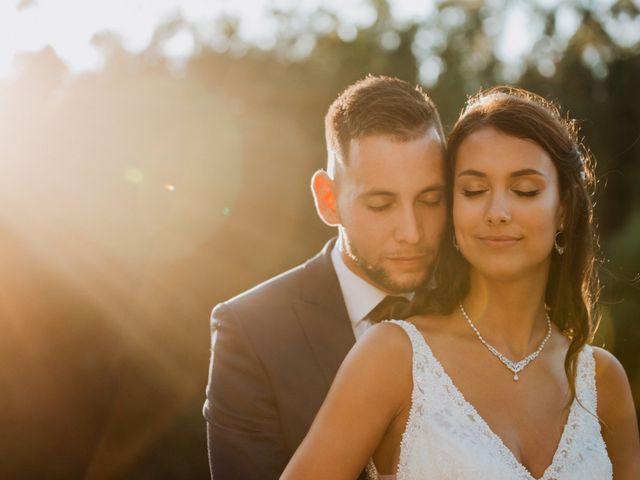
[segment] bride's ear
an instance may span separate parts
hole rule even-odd
[[[311,182],[311,189],[313,194],[316,210],[323,222],[330,226],[336,226],[340,223],[340,219],[337,206],[337,195],[335,181],[329,177],[326,171],[320,169],[313,174]]]

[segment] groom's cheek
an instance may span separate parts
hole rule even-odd
[[[446,221],[447,208],[443,201],[442,204],[431,214],[425,219],[423,226],[425,233],[425,238],[431,238],[431,248],[437,249],[443,235]]]

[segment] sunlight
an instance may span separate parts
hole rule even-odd
[[[92,39],[97,33],[109,31],[117,35],[125,48],[131,52],[140,52],[148,46],[158,25],[165,21],[180,15],[187,20],[211,19],[221,9],[212,2],[200,1],[179,2],[175,0],[140,0],[136,1],[114,0],[107,2],[96,0],[39,0],[19,9],[17,0],[0,4],[0,77],[8,77],[13,71],[13,62],[17,53],[38,51],[50,45],[72,73],[99,69],[103,62],[101,54],[92,44]],[[184,45],[173,46],[169,47],[172,54],[177,47],[183,56]]]
[[[529,5],[519,3],[510,5],[507,9],[503,22],[504,26],[501,30],[498,41],[496,44],[496,55],[502,60],[509,63],[515,62],[532,48],[536,39],[540,37],[544,29],[544,25],[541,19]]]
[[[302,3],[291,0],[243,0],[239,2],[224,0],[213,2],[206,0],[109,0],[34,0],[30,2],[12,0],[0,2],[0,78],[10,77],[14,72],[16,54],[39,51],[49,46],[64,63],[72,74],[98,70],[104,65],[103,55],[91,41],[97,33],[112,32],[130,53],[139,53],[148,47],[158,26],[178,17],[193,25],[203,39],[211,39],[213,23],[221,15],[241,19],[239,34],[243,39],[258,45],[268,45],[277,27],[274,22],[265,21],[268,12],[273,9],[296,12],[303,18],[320,8],[332,12],[342,20],[345,37],[354,37],[345,32],[368,27],[375,21],[375,10],[367,0],[360,0],[346,4],[341,0],[314,0]],[[197,43],[190,32],[182,31],[166,41],[161,50],[168,58],[182,59],[192,55]],[[391,8],[400,22],[432,13],[435,4],[434,0],[426,0],[421,4],[414,4],[406,0],[394,0]]]

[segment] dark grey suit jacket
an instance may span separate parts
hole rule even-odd
[[[319,254],[305,263],[219,305],[213,310],[211,322],[212,350],[209,380],[203,414],[207,421],[208,449],[212,477],[216,480],[258,480],[278,478],[306,434],[320,406],[343,359],[355,340],[335,271],[329,255],[336,240],[331,240]]]

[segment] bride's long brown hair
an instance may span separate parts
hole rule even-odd
[[[545,302],[552,321],[571,341],[565,360],[565,370],[573,398],[575,394],[575,373],[577,356],[583,346],[592,340],[600,318],[598,309],[599,283],[596,266],[597,235],[593,222],[592,194],[595,187],[592,156],[581,140],[576,122],[563,116],[554,104],[531,92],[513,87],[493,87],[470,98],[448,137],[446,159],[448,192],[447,201],[450,213],[452,209],[452,189],[456,158],[460,145],[469,135],[482,128],[491,127],[509,135],[533,141],[546,151],[557,169],[559,180],[560,198],[565,212],[563,232],[556,241],[566,247],[562,256],[554,249],[551,254],[551,264],[545,295]],[[436,269],[436,289],[418,297],[423,299],[412,306],[420,312],[451,313],[469,291],[468,263],[453,246],[453,230],[449,214]]]

